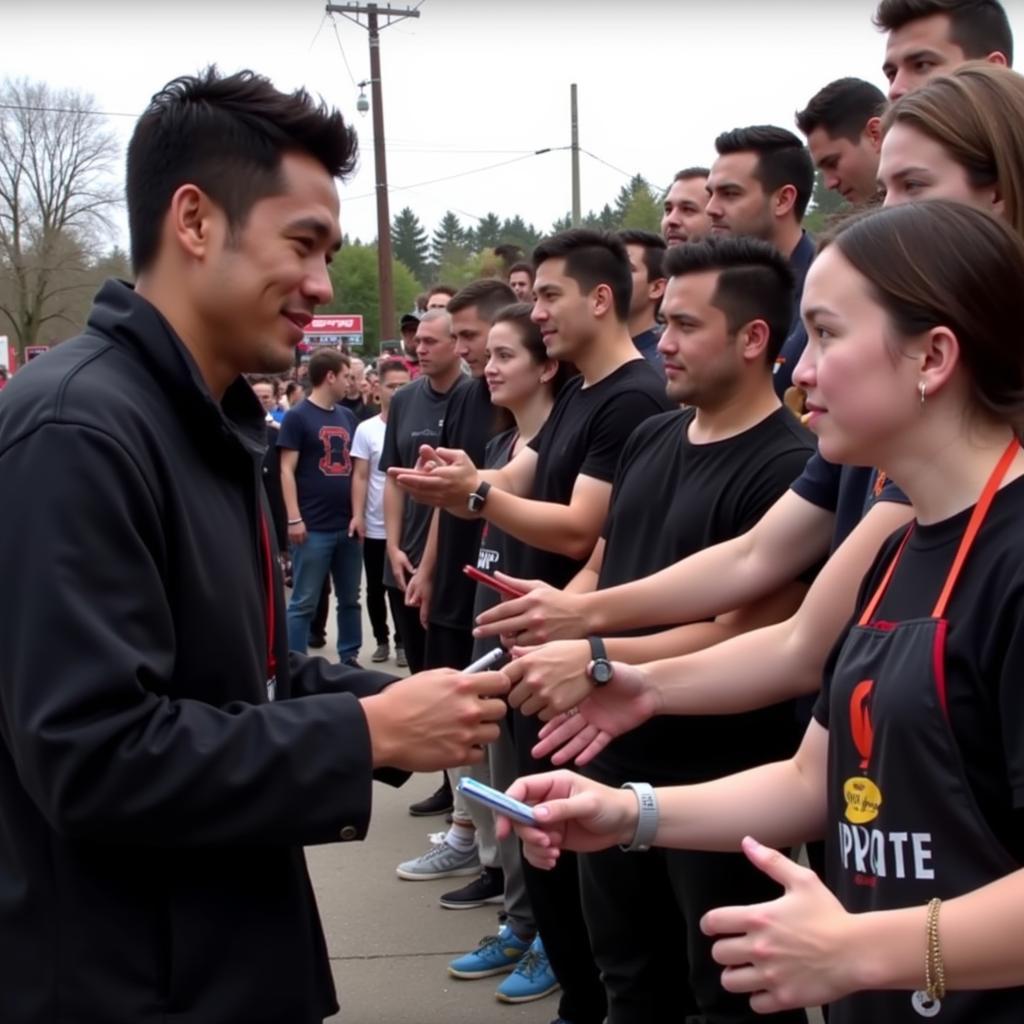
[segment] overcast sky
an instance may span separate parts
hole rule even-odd
[[[596,157],[581,156],[583,210],[611,201],[629,174],[640,172],[658,186],[666,184],[680,167],[712,160],[715,135],[742,124],[771,123],[793,128],[793,113],[829,80],[852,74],[886,87],[880,71],[885,41],[870,23],[876,0],[625,0],[422,0],[419,19],[402,21],[381,34],[391,214],[409,204],[431,230],[449,207],[469,223],[491,210],[503,217],[519,213],[544,231],[571,206],[570,157],[566,150],[533,156],[534,150],[569,146],[569,83],[579,84],[580,145]],[[307,87],[342,109],[359,130],[362,155],[359,171],[341,189],[343,230],[366,241],[376,235],[371,118],[357,114],[355,82],[369,77],[367,33],[338,14],[329,19],[318,0],[49,0],[0,0],[0,72],[91,92],[102,110],[137,115],[165,81],[214,61],[225,71],[248,67],[268,75],[281,88]],[[1024,29],[1024,0],[1006,2],[1018,39]],[[131,131],[132,118],[116,116],[109,121],[125,143]],[[512,159],[508,166],[479,170]]]

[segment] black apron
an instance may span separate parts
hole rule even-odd
[[[932,616],[895,623],[874,621],[874,614],[888,586],[913,527],[909,529],[879,587],[844,644],[833,675],[830,699],[827,860],[829,884],[847,911],[855,913],[926,905],[934,897],[950,900],[1010,874],[1020,867],[996,838],[979,809],[970,788],[948,718],[945,671],[946,607],[969,551],[1020,445],[1013,441],[995,468],[973,513]],[[1024,988],[949,993],[940,1004],[929,1004],[923,992],[890,991],[854,994],[832,1005],[829,1024],[898,1024],[936,1015],[949,1024],[1021,1024],[1024,1020]],[[923,920],[920,942],[922,989],[927,935]]]

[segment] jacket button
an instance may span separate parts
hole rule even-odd
[[[358,832],[356,827],[349,825],[342,828],[340,832],[340,839],[343,841],[351,841],[357,838]]]

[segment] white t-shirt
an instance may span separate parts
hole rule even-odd
[[[365,513],[366,537],[373,539],[387,539],[383,514],[383,495],[386,474],[380,471],[379,464],[384,444],[386,425],[380,414],[360,423],[353,438],[350,451],[352,457],[366,460],[369,465],[368,486]]]

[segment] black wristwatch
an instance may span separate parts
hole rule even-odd
[[[592,659],[587,668],[587,674],[596,687],[606,686],[612,679],[614,675],[614,666],[607,656],[606,648],[602,639],[591,635],[588,639],[591,649]]]
[[[475,490],[468,496],[467,505],[469,511],[475,514],[481,512],[486,502],[488,493],[491,488],[491,484],[486,481],[480,481]]]

